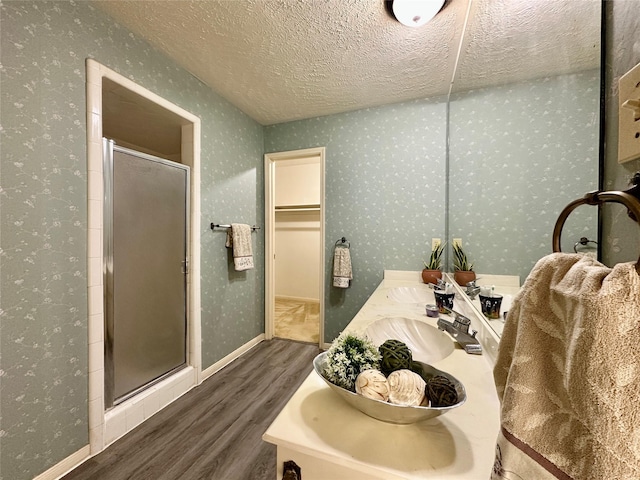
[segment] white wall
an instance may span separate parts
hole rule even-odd
[[[320,256],[320,211],[300,211],[298,212],[277,212],[275,230],[275,281],[276,285],[275,296],[280,296],[314,300],[319,301]]]
[[[319,301],[320,277],[320,165],[317,158],[280,161],[276,163],[275,188],[276,219],[275,224],[275,296],[286,297]],[[278,210],[278,207],[288,207],[294,209],[301,206],[306,208],[299,210]],[[309,210],[308,206],[317,206],[317,210]]]
[[[275,202],[276,207],[281,206],[310,205],[319,205],[320,201],[320,165],[317,158],[304,159],[287,160],[276,163]]]

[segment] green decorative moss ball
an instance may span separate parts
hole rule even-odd
[[[458,396],[457,391],[453,382],[447,378],[441,375],[438,375],[428,380],[425,389],[425,393],[431,403],[431,407],[444,407],[454,405],[458,402]]]
[[[412,371],[415,373],[416,373],[422,377],[424,376],[424,370],[422,366],[419,362],[413,361],[412,362],[410,369]]]
[[[412,356],[412,352],[404,342],[395,339],[391,339],[384,342],[379,348],[379,352],[381,356],[380,369],[386,376],[397,370],[406,369],[412,370],[411,369],[413,363]]]

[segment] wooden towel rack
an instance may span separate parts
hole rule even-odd
[[[553,252],[561,252],[561,237],[562,229],[566,220],[573,210],[582,205],[599,205],[612,202],[624,204],[627,208],[627,212],[630,218],[637,222],[640,218],[640,172],[634,175],[633,187],[624,191],[601,191],[589,192],[583,197],[568,204],[561,212],[556,222],[553,233]],[[640,274],[640,257],[635,266],[637,273]]]

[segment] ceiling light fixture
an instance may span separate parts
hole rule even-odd
[[[446,0],[393,0],[391,8],[396,19],[405,26],[414,27],[419,27],[425,24],[433,18],[441,9]]]

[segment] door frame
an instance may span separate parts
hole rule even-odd
[[[274,261],[275,251],[275,170],[276,162],[306,158],[318,158],[320,165],[320,236],[319,301],[320,305],[319,318],[319,347],[322,348],[324,344],[325,280],[325,153],[325,147],[316,147],[312,148],[280,152],[268,153],[264,155],[265,167],[265,339],[273,339],[275,324],[275,265]]]
[[[90,453],[94,455],[159,410],[202,381],[201,354],[200,240],[200,171],[201,123],[199,117],[181,108],[89,57],[86,61],[87,165],[87,204],[88,322],[88,414]],[[104,320],[103,233],[104,189],[102,143],[103,133],[102,129],[103,109],[102,97],[104,78],[117,84],[124,89],[143,97],[162,109],[176,115],[182,119],[181,132],[182,139],[180,163],[190,166],[191,170],[189,253],[188,258],[189,273],[187,277],[188,287],[188,367],[149,390],[149,398],[143,403],[150,406],[139,416],[141,402],[133,398],[107,412],[104,406]]]

